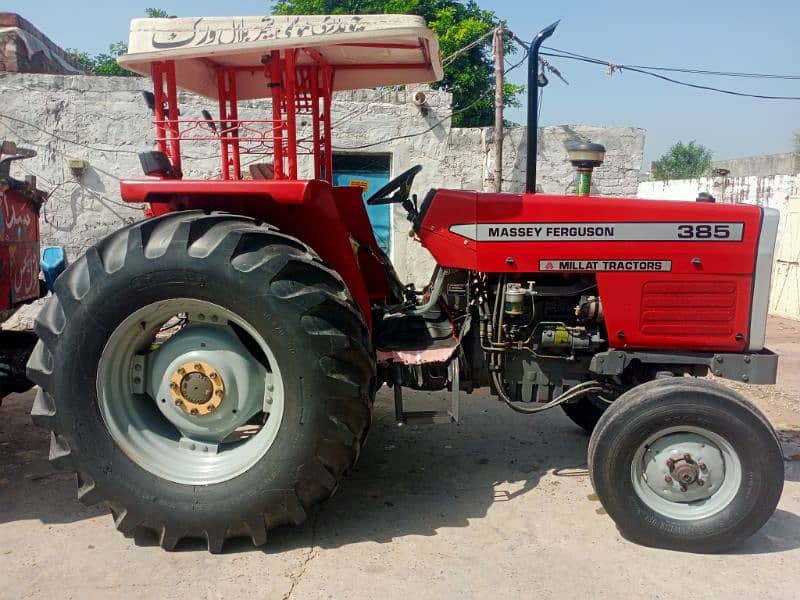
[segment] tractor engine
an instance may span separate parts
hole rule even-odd
[[[464,388],[491,385],[494,392],[507,395],[514,402],[547,402],[560,395],[567,389],[586,381],[589,363],[593,354],[607,347],[602,305],[593,275],[529,274],[483,274],[460,270],[448,270],[444,276],[443,299],[455,324],[469,317],[462,342],[464,352],[462,368],[469,375],[461,380]]]

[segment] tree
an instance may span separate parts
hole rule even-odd
[[[129,77],[138,75],[121,67],[117,62],[117,58],[127,52],[127,44],[121,40],[110,44],[108,52],[91,55],[85,52],[70,48],[65,50],[88,75],[107,76],[116,76]],[[145,8],[145,14],[150,18],[168,18],[166,10],[156,8]]]
[[[280,0],[273,4],[273,13],[281,15],[294,14],[415,14],[423,17],[431,29],[437,33],[443,58],[448,56],[477,40],[497,26],[499,22],[494,12],[481,9],[474,0],[463,2],[448,0]],[[453,93],[453,125],[463,127],[486,126],[494,123],[494,65],[490,54],[492,39],[490,34],[481,43],[457,56],[446,66],[444,79],[433,87]],[[515,106],[519,104],[518,96],[523,87],[513,84],[504,84],[504,97],[506,106]],[[513,53],[516,49],[510,42],[505,49],[508,54]]]
[[[710,173],[712,162],[712,152],[704,146],[692,141],[687,144],[679,141],[671,147],[669,151],[660,158],[652,163],[651,169],[654,179],[658,180],[681,179],[688,179],[701,177]]]

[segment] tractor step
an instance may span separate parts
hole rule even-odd
[[[403,425],[430,425],[458,423],[459,419],[460,386],[459,377],[458,358],[454,358],[448,368],[451,384],[450,394],[451,398],[451,405],[449,410],[441,411],[436,410],[422,411],[404,411],[403,402],[402,387],[398,381],[393,385],[395,408],[395,417],[398,424]]]

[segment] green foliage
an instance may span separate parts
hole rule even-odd
[[[100,53],[96,55],[91,55],[86,52],[69,48],[65,50],[79,65],[87,74],[101,76],[114,76],[129,77],[137,75],[121,67],[117,62],[117,58],[127,52],[127,47],[126,43],[122,41],[110,43],[108,52]],[[165,10],[156,8],[145,8],[145,14],[150,18],[165,18],[169,16]]]
[[[463,2],[448,0],[283,0],[273,3],[273,13],[281,14],[415,14],[423,17],[429,26],[439,37],[442,56],[446,57],[478,39],[500,23],[494,12],[481,9],[474,0]],[[445,69],[444,79],[433,86],[453,93],[453,126],[466,127],[491,125],[494,121],[494,67],[491,55],[492,36],[487,36],[482,43],[461,54],[449,63]],[[517,106],[522,87],[514,84],[504,83],[504,97],[506,106]],[[506,53],[514,53],[515,47],[510,43],[506,45]]]
[[[698,178],[709,174],[712,166],[712,154],[710,150],[694,141],[687,143],[679,142],[674,145],[659,159],[653,162],[651,169],[653,178],[657,180],[684,179]]]

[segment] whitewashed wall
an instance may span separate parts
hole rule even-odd
[[[16,74],[0,74],[0,137],[38,150],[39,157],[14,164],[15,175],[37,174],[41,188],[53,193],[43,213],[42,234],[43,243],[64,245],[72,256],[83,253],[87,247],[122,225],[141,218],[141,208],[120,202],[118,178],[142,176],[137,154],[153,148],[152,118],[139,93],[151,87],[148,79]],[[425,110],[413,105],[411,91],[362,90],[336,94],[333,110],[335,152],[391,153],[391,171],[395,175],[418,163],[424,165],[414,189],[422,197],[430,187],[491,190],[494,149],[492,129],[450,129],[450,95],[428,90]],[[606,164],[596,171],[595,190],[599,194],[632,196],[636,193],[644,143],[643,129],[581,126],[557,126],[540,130],[539,151],[539,173],[544,192],[561,193],[573,187],[573,172],[566,159],[565,140],[579,138],[604,143],[608,149]],[[402,279],[420,284],[428,280],[434,261],[408,235],[409,225],[400,206],[393,215],[393,260]],[[517,127],[507,130],[504,145],[504,191],[521,191],[524,184],[526,128]],[[184,143],[184,170],[186,177],[213,177],[218,169],[217,146]],[[184,118],[199,118],[202,107],[217,111],[214,102],[183,93],[179,99]],[[261,118],[270,112],[268,101],[244,102],[240,111],[241,118]],[[84,158],[91,165],[79,180],[65,166],[68,158]],[[431,129],[427,133],[362,148],[356,147]]]
[[[720,202],[742,204],[753,204],[780,210],[780,220],[770,296],[770,313],[800,320],[800,196],[800,174],[727,178],[719,177],[684,180],[672,180],[660,182],[651,181],[639,183],[638,197],[646,199],[681,200],[694,201],[700,192],[709,192]]]

